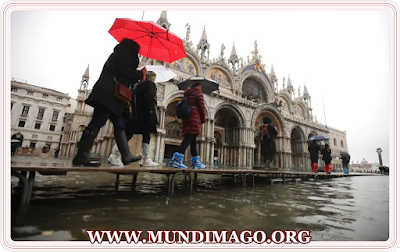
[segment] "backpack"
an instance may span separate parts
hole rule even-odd
[[[194,107],[190,107],[188,101],[189,100],[185,97],[184,97],[177,103],[176,108],[176,114],[179,119],[185,118],[189,116],[190,116],[191,113]]]
[[[269,124],[263,124],[261,127],[260,131],[261,139],[264,139],[264,135],[266,138],[269,138],[270,134],[269,136],[268,125]]]

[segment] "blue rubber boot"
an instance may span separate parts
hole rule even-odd
[[[174,153],[169,165],[172,167],[183,169],[185,169],[188,167],[182,163],[184,156],[183,154],[176,152]]]
[[[198,156],[194,156],[192,157],[191,158],[191,163],[193,167],[193,169],[202,169],[206,167],[205,165],[200,162],[200,157]]]

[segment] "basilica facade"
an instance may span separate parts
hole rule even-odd
[[[251,168],[262,164],[262,158],[260,154],[260,140],[258,136],[258,129],[262,121],[263,116],[269,116],[278,130],[278,135],[276,139],[277,152],[274,159],[274,165],[280,169],[302,168],[309,169],[308,138],[314,135],[324,135],[330,138],[329,142],[332,152],[334,168],[341,168],[341,163],[338,158],[340,151],[347,151],[346,132],[328,127],[317,122],[312,114],[311,97],[306,87],[295,89],[289,77],[283,77],[279,85],[273,66],[267,72],[259,54],[256,40],[247,61],[237,55],[234,43],[229,57],[225,57],[225,47],[222,43],[219,57],[215,59],[209,59],[210,45],[207,40],[205,27],[200,40],[196,47],[190,39],[190,25],[187,25],[186,37],[183,39],[187,56],[171,64],[141,57],[141,65],[164,65],[178,76],[167,82],[157,83],[157,95],[159,127],[156,134],[151,136],[151,151],[150,155],[154,160],[162,162],[171,158],[183,139],[180,133],[181,120],[176,117],[175,108],[177,103],[183,96],[183,91],[178,89],[177,84],[181,81],[193,76],[204,76],[219,83],[219,90],[204,96],[206,108],[206,121],[198,138],[198,151],[202,162],[209,166]],[[76,102],[71,111],[67,111],[62,141],[61,156],[72,156],[76,153],[77,145],[83,130],[91,119],[92,108],[84,104],[84,100],[91,93],[88,87],[89,73],[89,67],[84,73]],[[109,155],[114,144],[112,124],[108,122],[100,132],[93,147],[92,152],[105,156]],[[133,153],[139,154],[141,146],[141,136],[134,136],[129,143]],[[170,25],[167,19],[167,13],[163,10],[157,23],[169,30]],[[191,151],[187,150],[185,161],[189,163]],[[320,166],[324,166],[321,160]]]

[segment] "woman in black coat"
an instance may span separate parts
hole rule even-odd
[[[127,128],[126,132],[128,141],[131,139],[134,134],[142,134],[142,152],[143,160],[140,164],[144,166],[157,166],[158,164],[152,161],[149,156],[150,150],[150,139],[151,133],[155,133],[157,132],[156,128],[158,124],[158,121],[156,113],[157,100],[156,99],[157,88],[154,82],[156,75],[154,72],[150,71],[147,74],[146,79],[137,85],[135,93],[136,99],[136,110],[137,116],[136,120],[130,121],[127,122]]]
[[[330,149],[328,144],[325,144],[324,148],[321,151],[322,157],[323,155],[322,159],[324,160],[325,164],[326,165],[330,164],[332,160],[331,153],[331,149]]]
[[[311,163],[310,164],[311,168],[314,172],[318,172],[318,166],[319,152],[321,151],[321,147],[315,140],[309,145],[308,150],[310,154]]]
[[[325,144],[324,148],[321,151],[323,161],[324,159],[325,165],[324,169],[326,173],[330,173],[332,165],[330,165],[332,160],[331,151],[328,144]]]
[[[117,144],[122,156],[122,161],[125,165],[140,160],[142,156],[133,156],[130,152],[125,131],[126,124],[122,115],[125,106],[124,102],[119,100],[113,96],[116,80],[127,87],[141,79],[145,78],[146,70],[138,71],[139,57],[138,58],[139,45],[134,41],[129,39],[125,39],[115,47],[113,52],[109,57],[105,64],[98,80],[95,84],[90,95],[85,101],[85,103],[95,108],[91,121],[84,131],[78,146],[78,151],[73,160],[73,165],[96,166],[100,166],[100,162],[91,162],[89,158],[89,152],[98,133],[101,127],[106,123],[108,119],[113,123],[114,129],[114,136]]]

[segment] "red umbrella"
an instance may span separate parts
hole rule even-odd
[[[126,38],[134,40],[140,47],[139,54],[145,57],[171,63],[179,59],[186,57],[186,55],[182,40],[175,34],[155,23],[151,21],[139,21],[126,18],[117,18],[108,32],[119,42]]]

